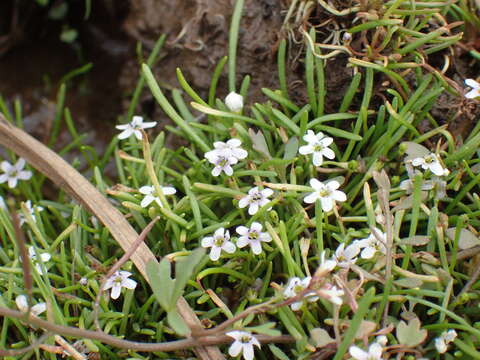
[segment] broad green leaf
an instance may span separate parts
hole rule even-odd
[[[182,318],[178,313],[176,309],[174,308],[167,313],[167,317],[168,323],[171,327],[177,334],[182,336],[186,336],[189,334],[190,330]]]
[[[174,282],[171,278],[171,274],[170,263],[167,258],[163,258],[159,265],[154,260],[148,261],[146,269],[149,282],[151,287],[157,300],[162,307],[165,311],[169,311],[169,310],[176,307],[174,302],[172,306],[172,296],[173,292]]]
[[[407,238],[404,238],[400,240],[400,245],[405,245],[420,246],[428,244],[430,240],[430,237],[428,236],[427,236],[418,235]]]
[[[252,129],[250,127],[248,131],[252,142],[252,146],[254,150],[255,150],[261,154],[267,159],[272,159],[272,156],[271,156],[264,136],[260,129],[256,132]]]
[[[400,344],[410,347],[415,347],[423,343],[426,338],[428,334],[427,330],[423,329],[419,329],[421,324],[419,319],[415,317],[408,322],[408,326],[403,320],[399,322],[396,329],[397,338]]]
[[[321,328],[315,328],[310,331],[310,335],[312,340],[314,344],[317,348],[321,348],[331,343],[335,342],[335,340],[331,337],[327,331]]]
[[[395,285],[406,288],[419,288],[423,283],[421,280],[413,278],[401,278],[403,279],[395,280],[394,283]]]
[[[411,160],[415,158],[422,157],[423,157],[431,153],[431,151],[422,145],[419,144],[414,142],[404,142],[400,144],[401,148],[405,149],[406,156],[405,160]]]
[[[175,270],[176,276],[171,300],[174,305],[177,301],[182,294],[187,282],[191,277],[196,266],[201,260],[205,253],[205,248],[198,248],[193,251],[186,257],[179,259],[176,263]]]
[[[298,147],[299,142],[297,137],[293,135],[289,140],[285,147],[285,151],[284,154],[283,159],[294,159],[297,154],[299,146]]]
[[[461,229],[460,231],[458,243],[458,247],[462,250],[468,249],[478,245],[480,245],[480,239],[474,234],[470,231],[466,229]],[[456,228],[450,228],[445,231],[447,235],[452,241],[456,238],[455,237]]]

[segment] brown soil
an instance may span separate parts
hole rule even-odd
[[[49,7],[41,8],[32,1],[4,0],[0,5],[0,93],[11,107],[14,99],[21,100],[26,129],[41,139],[47,139],[55,110],[55,99],[59,83],[64,75],[88,63],[94,64],[91,70],[68,81],[67,102],[80,133],[88,132],[87,142],[102,152],[115,132],[114,125],[126,112],[132,91],[138,80],[139,63],[135,48],[136,43],[142,43],[145,58],[159,36],[165,34],[168,38],[153,70],[164,89],[179,88],[175,68],[180,68],[189,83],[201,96],[206,97],[214,67],[227,52],[229,26],[235,0],[98,0],[94,2],[91,16],[88,20],[84,19],[83,1],[67,1],[70,7],[64,19],[54,21],[48,18],[49,10],[65,1],[61,0],[50,1]],[[261,88],[278,89],[276,52],[280,39],[286,34],[280,33],[289,1],[265,0],[246,0],[241,23],[237,57],[237,87],[246,75],[251,75],[248,103],[265,101]],[[353,69],[346,67],[348,57],[341,55],[328,62],[325,70],[327,87],[326,113],[336,111],[350,82]],[[458,98],[443,94],[433,111],[444,122],[455,117],[452,127],[460,137],[472,126],[472,114],[479,112],[469,104],[458,104]],[[289,95],[299,105],[307,103],[304,81],[303,49],[299,44],[289,49],[288,69]],[[166,124],[168,121],[149,92],[145,89],[136,112]],[[474,77],[473,70],[469,65],[470,57],[458,55],[448,75],[460,85],[465,77]],[[67,44],[58,40],[61,29],[66,26],[78,30],[78,39],[73,43]],[[308,21],[315,26],[329,20],[327,14],[318,7],[312,9]],[[217,96],[222,97],[227,93],[226,68],[219,82]],[[327,26],[319,26],[316,40],[323,41],[333,31]],[[64,131],[57,147],[67,144],[71,138]],[[383,80],[379,77],[376,81],[375,94],[382,94],[381,84]],[[352,21],[347,16],[334,21]],[[463,111],[455,118],[458,105]],[[341,1],[336,4],[339,9],[343,6]],[[302,36],[297,33],[295,37],[299,40]]]

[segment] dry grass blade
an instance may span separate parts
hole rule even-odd
[[[0,144],[10,149],[23,158],[32,166],[44,174],[97,217],[109,230],[111,234],[124,250],[128,251],[139,235],[117,209],[113,207],[107,199],[87,180],[56,153],[20,129],[10,124],[0,113]],[[151,260],[156,261],[155,256],[145,243],[141,243],[131,257],[134,264],[147,281],[146,264]],[[194,334],[198,333],[202,326],[198,318],[182,296],[178,302],[177,309]],[[197,355],[202,359],[209,360],[225,359],[217,347],[195,348]]]

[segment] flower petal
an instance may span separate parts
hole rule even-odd
[[[314,152],[313,157],[313,164],[316,166],[321,166],[323,162],[323,156],[321,152]]]
[[[305,146],[301,146],[298,151],[299,151],[299,153],[303,155],[307,155],[313,153],[314,151],[314,150],[313,146],[309,145],[303,145]]]
[[[242,352],[243,346],[243,344],[239,341],[234,341],[230,347],[229,348],[228,352],[230,356],[234,357],[238,355]]]
[[[356,346],[350,346],[349,351],[350,354],[354,359],[359,360],[368,360],[369,354],[363,350]]]
[[[212,247],[214,243],[214,238],[212,237],[204,237],[201,241],[201,246],[205,248]]]
[[[240,235],[246,235],[248,233],[249,229],[247,227],[243,226],[239,226],[236,228],[236,232]]]
[[[115,283],[112,288],[111,291],[111,298],[114,299],[118,299],[121,293],[121,286],[117,283]]]
[[[235,244],[229,241],[230,242],[225,242],[222,247],[222,249],[226,252],[230,254],[232,254],[236,251],[236,247]]]
[[[121,285],[126,288],[129,289],[135,289],[137,285],[137,282],[131,279],[126,279],[122,281]]]
[[[334,202],[332,198],[328,197],[322,197],[320,198],[322,209],[323,211],[328,212],[332,210],[333,208],[333,204]]]
[[[304,202],[310,204],[314,203],[318,198],[319,200],[319,196],[317,192],[313,192],[309,194],[304,198]]]
[[[312,178],[309,182],[311,187],[317,191],[322,190],[325,188],[325,185],[320,181],[314,178]]]
[[[120,133],[117,137],[121,140],[128,138],[132,135],[134,129],[128,128],[127,129]]]
[[[213,261],[217,261],[220,257],[221,252],[221,248],[216,246],[212,246],[212,247],[211,251],[209,255],[211,260]]]

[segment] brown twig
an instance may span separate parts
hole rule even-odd
[[[232,338],[222,334],[218,334],[214,336],[207,336],[196,338],[191,338],[160,343],[146,343],[124,340],[107,334],[103,332],[87,330],[68,326],[58,325],[31,315],[28,319],[29,324],[48,330],[52,333],[56,333],[76,338],[85,338],[98,341],[119,348],[145,352],[166,352],[182,350],[187,348],[202,347],[210,345],[218,345],[232,342]],[[259,335],[255,337],[262,343],[291,343],[296,342],[294,338],[288,335],[274,336]],[[25,314],[21,312],[3,307],[0,307],[0,316],[19,319],[25,319]]]
[[[62,189],[67,192],[93,214],[106,226],[114,238],[126,252],[138,237],[137,233],[119,211],[87,180],[56,153],[20,129],[10,124],[0,113],[0,144],[6,147],[25,159],[29,164],[44,174]],[[144,278],[149,282],[146,271],[146,264],[150,261],[158,262],[146,244],[142,242],[130,258]],[[177,304],[178,311],[190,328],[202,328],[201,322],[183,297],[179,297]],[[225,359],[219,349],[214,347],[201,347],[195,350],[200,359],[207,360],[221,360]]]

